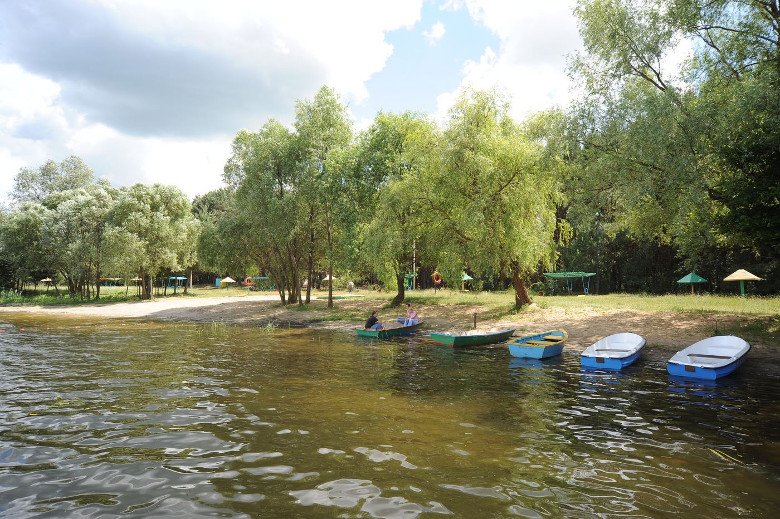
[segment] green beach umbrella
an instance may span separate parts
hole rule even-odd
[[[763,279],[743,269],[739,269],[725,278],[724,277],[724,281],[739,281],[740,285],[740,294],[743,298],[745,296],[744,281],[759,281]]]
[[[707,281],[706,279],[700,276],[693,272],[692,272],[677,281],[677,283],[684,284],[690,284],[691,288],[691,293],[694,294],[694,284],[702,283],[706,283]]]

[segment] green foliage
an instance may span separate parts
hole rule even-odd
[[[121,253],[122,246],[131,243],[136,245],[129,251],[124,251],[134,264],[134,270],[140,273],[144,281],[145,297],[151,297],[150,280],[164,270],[176,271],[191,265],[196,261],[195,250],[199,228],[198,222],[192,214],[190,202],[178,188],[158,184],[150,185],[137,184],[120,191],[115,207],[112,212],[111,223],[114,228],[111,235],[111,245],[116,254]]]
[[[51,195],[63,191],[81,188],[94,183],[94,173],[79,157],[72,156],[59,163],[50,160],[43,165],[36,169],[22,168],[14,179],[14,186],[11,197],[19,203],[26,202],[42,202]]]
[[[553,264],[556,253],[554,239],[556,224],[555,206],[559,199],[555,164],[545,158],[542,145],[535,141],[507,115],[507,105],[492,93],[478,92],[462,98],[451,111],[449,124],[444,133],[439,169],[430,169],[430,188],[422,192],[421,201],[435,220],[432,226],[433,242],[439,244],[446,277],[457,280],[464,265],[479,276],[497,274],[513,277],[518,305],[529,302],[523,280],[541,264],[546,268]]]
[[[576,141],[567,192],[572,208],[568,215],[578,232],[587,232],[596,219],[608,242],[623,231],[636,240],[670,246],[679,251],[687,268],[708,264],[716,272],[723,266],[717,258],[736,257],[765,277],[777,270],[780,250],[780,237],[774,228],[780,216],[780,153],[777,144],[780,133],[780,11],[769,2],[670,0],[637,4],[620,0],[592,0],[578,4],[577,11],[586,52],[575,61],[573,72],[585,86],[585,96],[570,114],[569,141]],[[669,69],[669,54],[684,40],[695,41],[694,55],[682,70]]]
[[[397,291],[393,304],[399,304],[404,298],[403,275],[411,270],[416,243],[418,261],[433,260],[435,246],[426,242],[424,225],[429,223],[429,206],[420,202],[419,194],[426,189],[426,184],[429,180],[427,174],[439,148],[439,136],[431,122],[417,114],[407,112],[400,115],[379,113],[373,125],[360,136],[358,159],[358,184],[367,195],[362,196],[366,204],[364,214],[368,217],[361,222],[362,256],[363,263],[388,286],[396,285]]]

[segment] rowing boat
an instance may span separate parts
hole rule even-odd
[[[511,337],[515,330],[513,329],[506,329],[502,330],[471,330],[461,333],[452,333],[432,332],[430,338],[436,342],[447,346],[462,347],[486,345],[505,341]]]
[[[356,328],[356,334],[360,337],[384,339],[390,337],[408,335],[416,332],[424,323],[423,321],[419,321],[411,326],[396,326],[384,328],[378,330],[374,329]]]
[[[603,338],[584,350],[581,356],[581,367],[611,370],[619,370],[632,364],[640,356],[642,348],[646,345],[645,339],[639,335],[632,333],[618,333]]]
[[[566,332],[562,330],[553,330],[516,339],[507,343],[511,355],[516,357],[542,359],[558,355],[563,351],[564,343],[568,336]]]
[[[715,336],[697,342],[690,346],[676,353],[667,363],[667,370],[670,375],[692,378],[712,380],[728,375],[737,369],[744,362],[747,353],[752,346],[744,340],[735,336]]]

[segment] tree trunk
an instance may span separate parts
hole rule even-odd
[[[532,302],[529,296],[523,280],[520,274],[519,266],[513,262],[512,269],[512,282],[515,293],[515,308],[519,309],[523,306],[531,303]]]
[[[309,252],[308,259],[308,267],[307,271],[308,275],[308,279],[306,291],[306,304],[310,303],[311,288],[313,283],[313,274],[314,252],[314,244],[315,236],[313,224],[314,212],[313,208],[310,208],[309,222],[310,230]]]
[[[328,227],[327,239],[328,243],[328,263],[329,261],[328,272],[329,281],[328,288],[328,309],[333,307],[333,242],[330,224]]]
[[[403,302],[405,297],[405,293],[404,276],[402,272],[396,272],[397,290],[397,294],[391,302],[391,306],[398,306]]]
[[[98,300],[100,299],[100,279],[101,273],[100,266],[98,263],[96,266],[95,272],[96,270],[95,279],[96,280],[95,287],[95,299]]]
[[[333,273],[332,262],[328,269],[328,274],[330,279],[328,289],[328,305],[327,303],[328,308],[333,308]]]
[[[152,299],[153,283],[151,276],[143,272],[140,277],[141,277],[142,289],[141,295],[141,299],[148,300]]]
[[[295,286],[296,282],[295,278],[288,283],[287,289],[288,299],[288,304],[295,304],[297,301],[297,292]]]

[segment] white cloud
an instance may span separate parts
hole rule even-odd
[[[446,31],[443,22],[437,21],[430,29],[422,33],[425,38],[430,46],[434,46],[437,45],[444,35]]]
[[[199,139],[149,138],[129,136],[100,123],[90,123],[81,115],[63,107],[59,86],[48,79],[28,73],[16,65],[0,64],[0,174],[0,204],[12,189],[14,177],[21,167],[36,167],[51,159],[59,161],[73,154],[80,156],[95,172],[97,176],[108,178],[113,184],[121,186],[139,182],[157,182],[176,185],[191,196],[218,187],[221,183],[221,171],[230,152],[230,138]]]
[[[473,19],[484,26],[499,38],[500,44],[498,49],[486,48],[478,61],[469,60],[463,65],[461,83],[455,90],[441,94],[437,100],[437,119],[444,120],[447,112],[464,88],[483,89],[496,89],[511,99],[512,115],[519,120],[534,112],[548,108],[565,106],[571,101],[570,82],[566,72],[567,57],[575,52],[581,46],[576,20],[572,13],[574,2],[570,0],[555,0],[543,3],[533,2],[505,2],[485,0],[466,0],[447,4],[449,9],[466,8]]]
[[[139,181],[176,183],[191,195],[218,186],[233,134],[241,128],[256,128],[273,116],[291,123],[295,99],[311,97],[323,83],[339,91],[349,105],[367,98],[366,82],[384,67],[394,48],[385,40],[386,32],[402,28],[410,29],[420,20],[422,0],[315,2],[232,1],[217,3],[205,0],[49,0],[0,3],[0,189],[0,201],[7,193],[20,166],[36,167],[49,159],[61,160],[71,154],[79,155],[97,172],[120,186]]]

